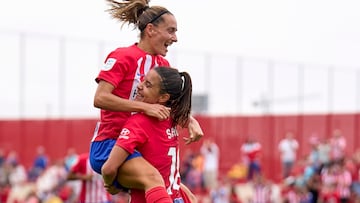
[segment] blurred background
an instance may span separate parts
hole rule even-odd
[[[235,5],[233,1],[187,1],[151,1],[151,5],[164,5],[175,14],[178,21],[178,42],[171,47],[167,57],[173,66],[190,73],[194,81],[194,111],[214,115],[260,114],[265,113],[287,114],[302,113],[354,112],[360,110],[360,97],[359,82],[360,72],[358,56],[360,45],[358,21],[360,17],[355,2],[349,1],[340,4],[336,1],[242,1]],[[111,18],[105,11],[107,7],[104,1],[64,1],[56,3],[47,1],[38,1],[2,2],[1,9],[0,36],[1,44],[0,52],[2,57],[0,63],[7,76],[1,82],[2,91],[6,97],[0,101],[1,118],[21,118],[48,117],[52,118],[73,117],[96,117],[98,111],[92,107],[92,97],[96,86],[94,79],[104,59],[109,52],[117,47],[131,44],[138,40],[138,32],[126,25],[121,29],[121,24]]]
[[[340,2],[335,0],[301,1],[294,0],[216,1],[212,0],[182,1],[152,0],[149,5],[163,5],[175,15],[178,22],[178,42],[170,46],[167,58],[174,67],[191,74],[193,81],[193,113],[203,127],[206,138],[214,139],[220,149],[219,171],[223,178],[234,165],[242,162],[241,146],[249,136],[260,142],[263,153],[261,160],[264,173],[270,180],[281,181],[281,175],[272,172],[281,170],[279,151],[274,150],[287,131],[293,132],[299,144],[298,157],[309,155],[312,147],[309,143],[311,138],[330,139],[335,130],[340,130],[348,142],[346,154],[353,154],[360,146],[360,63],[359,59],[360,47],[360,16],[358,3],[354,0]],[[90,139],[100,112],[92,106],[96,84],[94,80],[107,54],[118,47],[131,45],[138,40],[138,31],[126,25],[122,29],[120,23],[110,18],[105,1],[50,1],[40,0],[0,1],[0,65],[3,75],[0,85],[2,96],[0,103],[0,146],[6,153],[15,150],[24,165],[30,168],[35,154],[35,146],[45,146],[47,153],[53,160],[65,156],[68,149],[76,149],[79,153],[87,151]],[[197,153],[204,141],[188,146]]]

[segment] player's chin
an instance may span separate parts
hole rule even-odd
[[[160,51],[159,50],[159,55],[164,56],[165,57],[168,51],[168,50],[165,46],[165,48]]]
[[[134,100],[137,101],[144,101],[144,97],[138,94],[137,94]]]

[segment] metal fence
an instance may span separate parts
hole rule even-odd
[[[189,72],[193,78],[194,108],[195,113],[214,115],[242,115],[275,114],[337,113],[360,112],[360,67],[339,67],[255,58],[245,57],[217,52],[201,52],[171,48],[167,57],[173,66],[183,71]],[[101,41],[65,36],[60,36],[14,31],[0,31],[0,65],[3,75],[0,85],[2,96],[0,103],[0,118],[29,118],[98,117],[98,110],[92,106],[96,84],[94,80],[107,53],[119,46],[131,45],[118,42]]]

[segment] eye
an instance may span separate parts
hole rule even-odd
[[[175,28],[172,28],[168,29],[168,31],[169,34],[173,34],[177,31],[176,30]]]
[[[146,81],[145,84],[146,89],[147,88],[151,88],[152,86],[152,84],[150,82]]]

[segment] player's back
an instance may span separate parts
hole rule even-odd
[[[165,182],[168,193],[174,199],[182,196],[179,192],[180,185],[179,162],[179,152],[178,133],[175,127],[172,127],[172,124],[170,120],[159,121],[157,118],[150,117],[140,113],[131,117],[124,127],[130,131],[130,139],[134,138],[140,140],[138,143],[142,143],[136,148],[149,163],[159,170]],[[131,194],[132,202],[141,202],[138,198],[140,199],[144,197],[144,191],[132,190]],[[123,143],[128,141],[126,139]],[[129,142],[134,142],[130,140]]]

